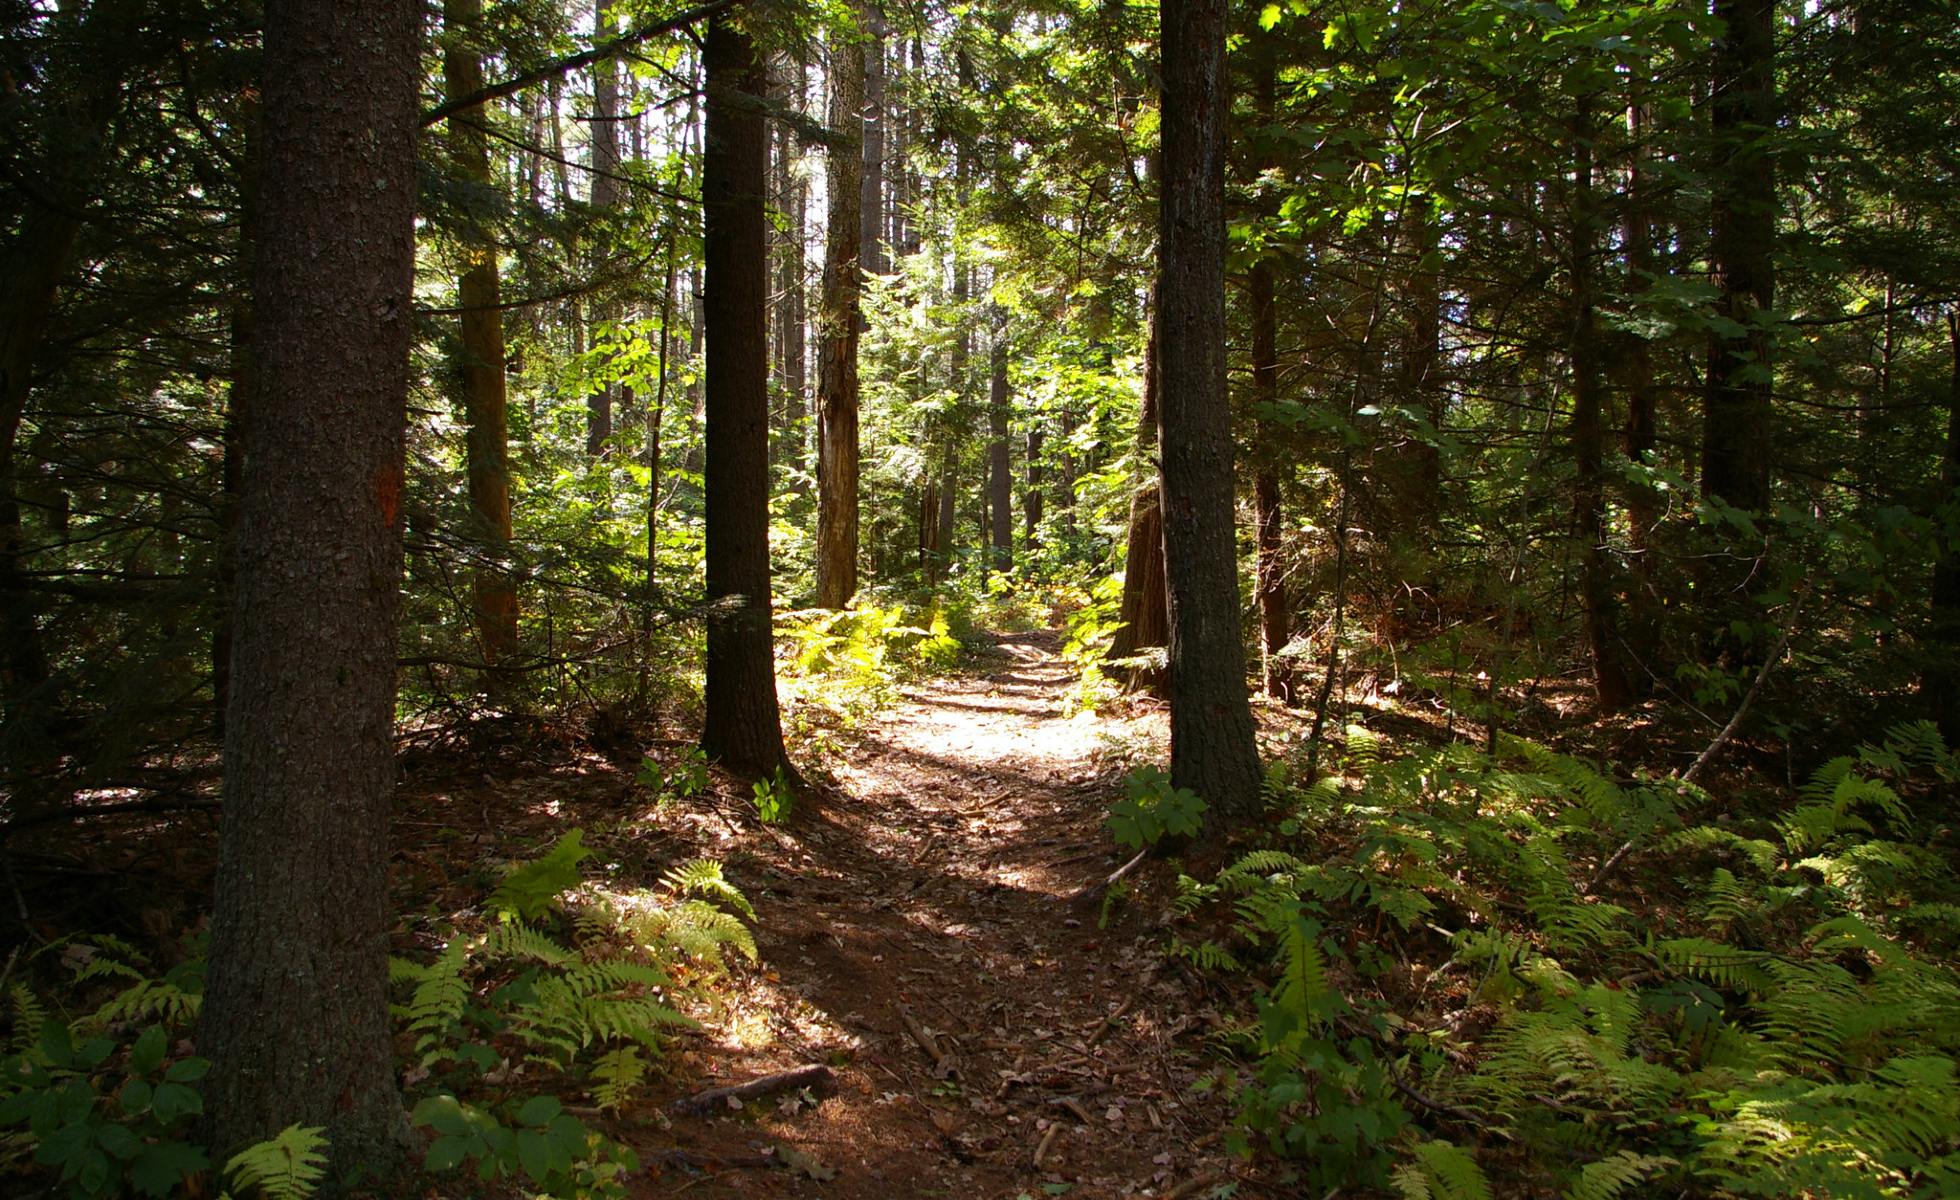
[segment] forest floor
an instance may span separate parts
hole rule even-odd
[[[403,807],[429,843],[402,847],[408,869],[456,860],[455,828],[513,853],[512,841],[583,823],[597,827],[596,845],[635,837],[645,865],[616,867],[615,883],[653,885],[661,870],[696,854],[717,858],[754,905],[761,963],[726,980],[700,1034],[680,1038],[667,1081],[610,1128],[646,1163],[635,1195],[879,1197],[1201,1196],[1237,1178],[1243,1195],[1263,1193],[1219,1144],[1225,1103],[1191,1087],[1208,1067],[1200,1039],[1216,1016],[1162,953],[1163,933],[1142,905],[1103,905],[1097,887],[1122,860],[1102,823],[1134,753],[1164,737],[1163,716],[1145,706],[1122,714],[1064,715],[1075,670],[1058,658],[1055,633],[995,634],[958,672],[908,683],[830,762],[831,779],[808,786],[785,824],[759,825],[746,798],[680,802],[644,823],[630,768],[586,758],[542,773],[459,779],[451,755],[408,766]],[[832,1067],[831,1087],[778,1094],[703,1116],[672,1113],[673,1100],[810,1064]],[[492,822],[497,792],[518,799],[531,820]],[[430,891],[398,876],[405,895]]]

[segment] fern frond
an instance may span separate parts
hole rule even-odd
[[[648,1066],[638,1045],[629,1045],[609,1051],[594,1064],[591,1074],[595,1082],[592,1092],[596,1106],[602,1110],[622,1108],[648,1074]]]
[[[722,901],[751,919],[755,919],[755,912],[741,891],[726,880],[722,862],[701,857],[669,871],[663,876],[663,881],[678,894],[685,896],[699,896]]]
[[[328,1144],[323,1127],[306,1127],[295,1124],[288,1127],[272,1138],[249,1146],[227,1161],[226,1172],[240,1189],[254,1191],[266,1200],[304,1200],[313,1195],[325,1177],[327,1161],[325,1151]]]
[[[1564,1193],[1565,1200],[1616,1200],[1636,1184],[1643,1183],[1658,1173],[1678,1165],[1677,1160],[1663,1156],[1642,1155],[1629,1150],[1622,1150],[1610,1157],[1588,1164],[1581,1169],[1578,1179]]]
[[[201,1008],[201,996],[183,989],[168,980],[140,980],[105,1002],[84,1020],[83,1024],[98,1028],[117,1022],[155,1022],[174,1027],[187,1026],[195,1021]]]
[[[23,984],[15,983],[10,990],[12,1025],[8,1048],[15,1054],[27,1054],[34,1050],[44,1026],[50,1018],[46,1006]]]
[[[1493,1200],[1490,1186],[1482,1170],[1468,1152],[1448,1142],[1431,1141],[1418,1144],[1414,1149],[1414,1161],[1400,1165],[1393,1176],[1396,1184],[1407,1200]]]

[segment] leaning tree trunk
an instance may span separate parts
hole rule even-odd
[[[216,1159],[295,1123],[325,1127],[334,1167],[386,1177],[407,1146],[408,1132],[396,1084],[387,990],[389,825],[394,789],[394,713],[408,359],[414,324],[412,296],[421,6],[408,0],[275,0],[266,7],[254,327],[256,375],[238,526],[233,671],[224,758],[225,795],[199,1050],[213,1063],[203,1091]]]
[[[864,115],[865,46],[848,33],[831,47],[832,127],[845,132],[828,156],[828,220],[819,348],[817,578],[819,607],[834,609],[846,608],[856,591],[859,530],[859,390],[860,282],[873,247],[862,241],[860,171],[863,155],[860,143],[872,124]]]
[[[1160,486],[1152,469],[1146,481],[1133,492],[1127,528],[1124,580],[1119,605],[1118,624],[1106,657],[1111,663],[1124,664],[1167,646],[1168,623]],[[1137,459],[1148,464],[1155,456],[1157,441],[1158,367],[1159,345],[1155,288],[1147,301],[1150,332],[1146,341],[1144,391],[1137,433]],[[1167,679],[1164,669],[1148,665],[1120,665],[1116,668],[1126,690],[1164,695]]]
[[[704,230],[706,597],[712,609],[707,622],[703,751],[732,769],[763,773],[786,766],[774,676],[768,522],[767,270],[765,221],[767,131],[759,100],[767,91],[767,74],[747,31],[737,23],[749,15],[723,10],[712,18],[705,46],[707,121],[703,158]]]
[[[508,436],[505,346],[496,245],[493,232],[472,220],[462,233],[464,268],[459,281],[461,377],[466,425],[466,463],[472,539],[479,542],[488,561],[477,568],[472,584],[474,625],[484,662],[493,667],[517,652],[519,597],[507,565],[513,536]],[[483,0],[445,0],[445,86],[451,100],[478,92],[485,85],[481,57],[472,40],[480,36]],[[462,179],[486,190],[494,185],[487,141],[478,112],[451,121],[447,128],[453,165]]]
[[[1261,771],[1247,696],[1238,602],[1231,419],[1226,390],[1224,287],[1224,129],[1230,103],[1223,89],[1226,0],[1167,0],[1161,11],[1163,94],[1163,177],[1160,206],[1160,431],[1162,501],[1170,639],[1171,775],[1175,785],[1193,790],[1208,802],[1213,828],[1241,823],[1260,808]]]

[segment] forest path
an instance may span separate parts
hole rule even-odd
[[[1122,776],[1110,739],[1139,733],[1121,719],[1063,715],[1073,676],[1052,633],[999,634],[976,668],[909,686],[836,770],[838,789],[775,837],[754,840],[731,872],[755,902],[764,970],[690,1067],[729,1084],[811,1061],[836,1069],[837,1088],[813,1108],[786,1097],[714,1119],[676,1117],[666,1167],[655,1161],[653,1195],[878,1197],[1187,1196],[1230,1174],[1215,1141],[1222,1114],[1188,1089],[1202,1065],[1177,1036],[1198,1024],[1191,997],[1162,957],[1163,932],[1127,919],[1101,930],[1097,901],[1076,898],[1116,861],[1102,819]],[[775,1145],[810,1156],[827,1182],[797,1170],[728,1169]]]

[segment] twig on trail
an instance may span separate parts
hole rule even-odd
[[[704,1115],[725,1108],[730,1100],[740,1103],[789,1090],[830,1086],[834,1084],[834,1073],[825,1065],[813,1064],[761,1077],[742,1084],[711,1088],[674,1102],[669,1107],[672,1112]]]
[[[1087,1047],[1092,1048],[1104,1037],[1117,1026],[1121,1018],[1130,1008],[1134,1000],[1134,996],[1126,996],[1117,1009],[1097,1022],[1088,1033]]]
[[[1791,621],[1786,625],[1779,641],[1762,666],[1728,722],[1689,767],[1678,776],[1678,782],[1691,785],[1703,770],[1734,736],[1773,669],[1785,652],[1795,627],[1796,616],[1793,612]],[[1637,837],[1626,840],[1600,866],[1584,890],[1584,894],[1595,894],[1599,886],[1636,846]]]
[[[1149,854],[1150,848],[1146,847],[1103,880],[1078,892],[1072,899],[1077,900],[1095,899],[1112,887],[1141,863]]]
[[[1212,1185],[1222,1182],[1225,1176],[1214,1171],[1197,1175],[1165,1193],[1165,1200],[1182,1200]]]
[[[1061,1127],[1059,1122],[1052,1122],[1044,1133],[1032,1156],[1031,1165],[1038,1170],[1042,1168],[1047,1154]]]
[[[1100,845],[1095,849],[1049,862],[1043,865],[1051,868],[1083,862],[1098,858],[1106,858],[1111,852],[1110,848]]]
[[[934,1060],[934,1072],[937,1077],[944,1078],[956,1073],[956,1068],[931,1033],[919,1023],[905,1004],[899,1003],[896,1007],[896,1011],[907,1031],[914,1040]]]
[[[1075,1116],[1086,1126],[1093,1127],[1095,1123],[1092,1116],[1076,1097],[1072,1096],[1050,1097],[1047,1103],[1052,1106],[1065,1108]]]

